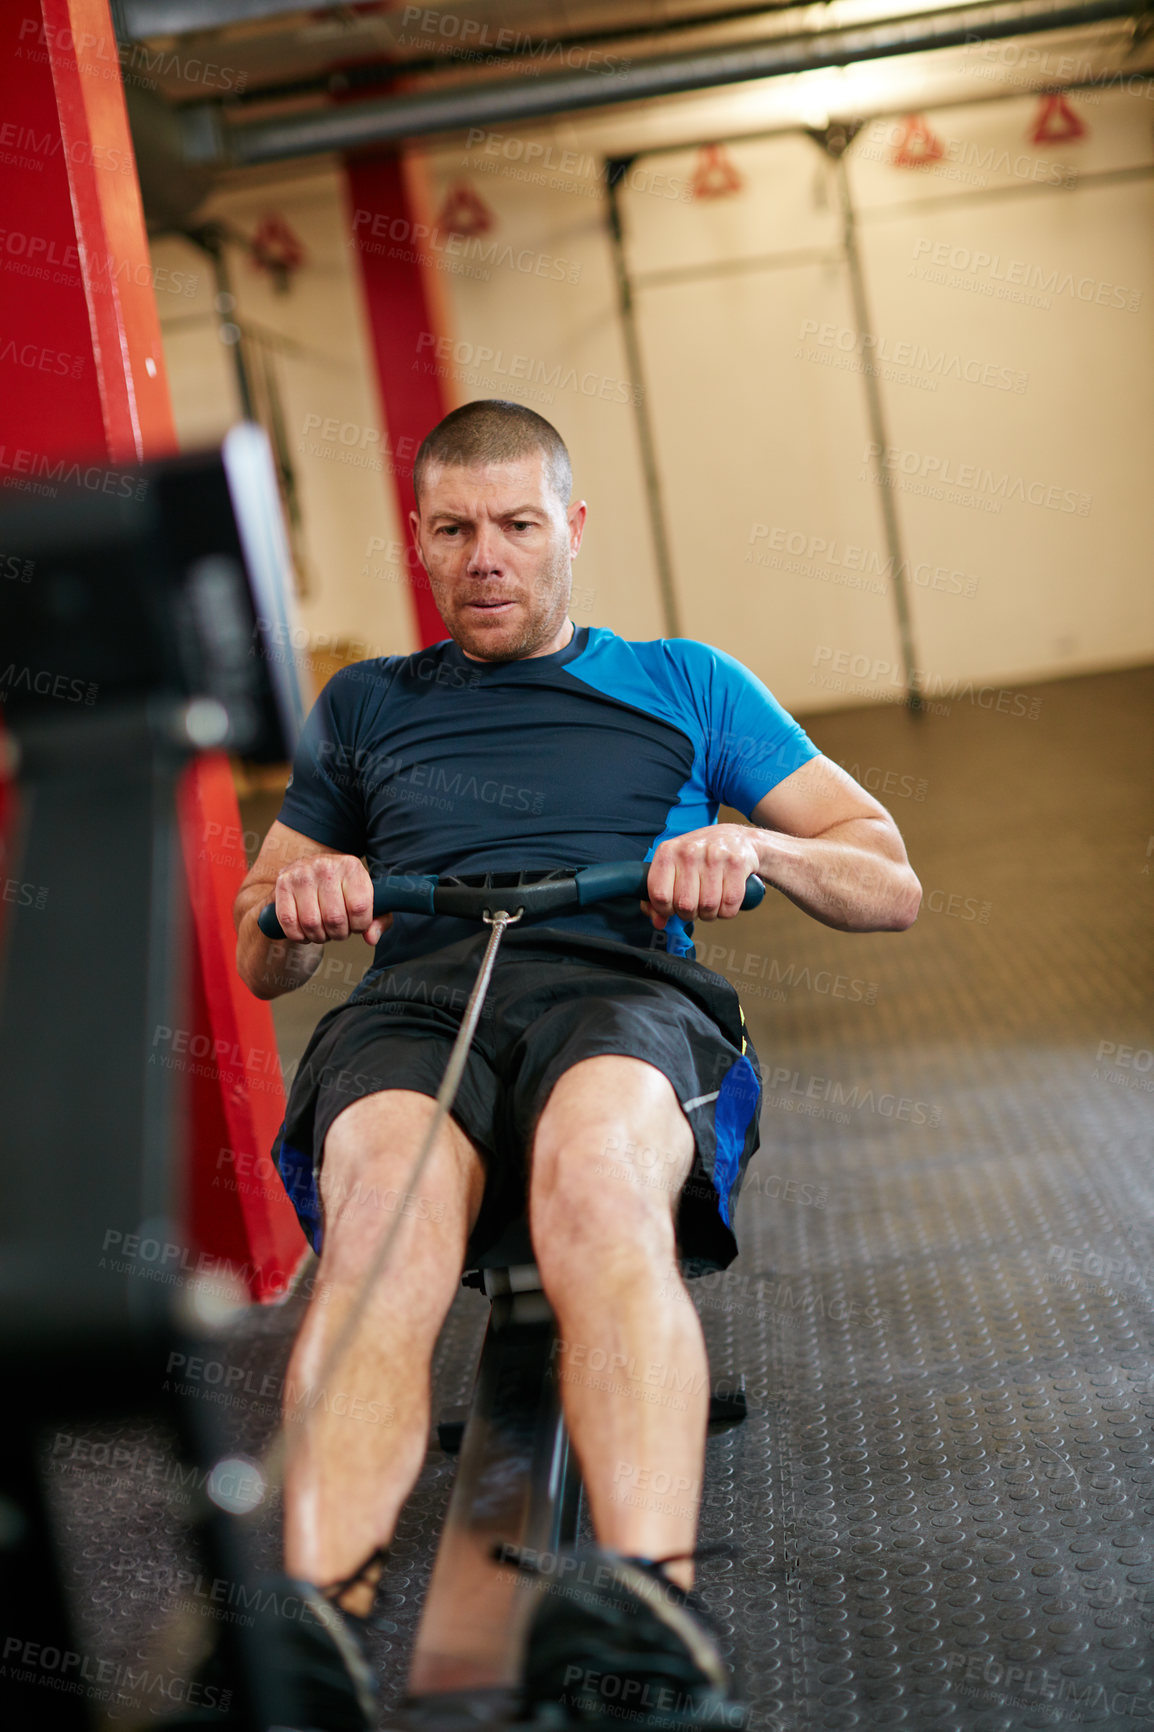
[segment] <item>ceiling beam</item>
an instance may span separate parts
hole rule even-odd
[[[313,0],[309,6],[294,5],[283,0],[113,0],[113,12],[118,34],[122,39],[132,41],[186,34],[259,21],[280,15],[290,16],[345,9],[346,0]]]
[[[973,4],[839,29],[811,32],[634,61],[610,75],[589,71],[546,77],[461,82],[441,89],[336,105],[319,111],[230,126],[220,104],[194,104],[180,111],[188,160],[222,166],[256,165],[329,152],[339,152],[479,126],[518,124],[545,117],[863,61],[961,46],[968,43],[1088,25],[1134,14],[1137,0],[1000,0],[994,4]]]

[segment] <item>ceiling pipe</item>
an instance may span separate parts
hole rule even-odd
[[[111,0],[113,17],[119,34],[124,40],[143,40],[154,37],[184,34],[258,22],[305,9],[293,6],[290,0]],[[335,12],[345,9],[342,0],[312,0],[309,12]]]
[[[236,126],[226,124],[222,104],[199,104],[180,110],[186,160],[223,167],[264,164],[327,152],[339,152],[480,126],[518,124],[543,117],[875,59],[961,46],[967,43],[1076,27],[1134,15],[1140,0],[1043,0],[1009,0],[879,21],[870,25],[796,35],[633,62],[609,75],[589,71],[535,79],[523,76],[337,106],[318,112]]]

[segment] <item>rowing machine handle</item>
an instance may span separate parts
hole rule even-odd
[[[627,896],[645,897],[650,862],[630,862],[596,865],[580,869],[575,874],[578,906],[586,906],[598,901]],[[750,911],[761,903],[765,894],[765,884],[755,875],[750,875],[740,911]]]
[[[524,909],[524,913],[542,915],[620,897],[644,897],[650,862],[628,861],[583,867],[563,878],[504,888],[466,886],[423,875],[389,875],[374,881],[374,917],[397,911],[480,919],[485,911]],[[270,940],[284,937],[273,903],[268,903],[258,917],[258,928]],[[749,877],[741,911],[757,907],[765,896],[765,886],[757,876]]]

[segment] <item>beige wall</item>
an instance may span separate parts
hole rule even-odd
[[[360,293],[350,248],[343,172],[327,166],[297,169],[282,181],[232,190],[214,200],[207,213],[249,235],[266,213],[282,214],[303,243],[307,259],[284,294],[234,246],[227,253],[237,304],[235,318],[260,335],[277,379],[302,512],[300,625],[322,649],[337,638],[353,640],[363,656],[409,650],[416,640],[404,566],[397,560],[400,529],[385,452],[387,446]],[[205,283],[193,311],[204,315],[198,323],[188,322],[189,306],[161,306],[166,357],[179,437],[186,448],[216,439],[240,411],[229,354],[220,340],[206,260],[181,239],[154,242],[155,263],[199,270]]]
[[[1019,96],[929,112],[949,158],[932,168],[892,167],[893,121],[871,121],[850,150],[848,172],[878,360],[892,498],[904,547],[917,666],[930,689],[958,680],[1004,684],[1147,660],[1154,651],[1154,602],[1148,572],[1154,369],[1153,104],[1141,94],[1074,95],[1091,135],[1074,145],[1033,147],[1025,140],[1037,99]],[[695,151],[640,155],[622,194],[625,239],[683,631],[738,654],[798,713],[899,694],[899,635],[834,168],[812,140],[795,130],[730,146],[745,190],[719,201],[685,197]],[[503,394],[531,404],[558,425],[573,451],[576,490],[591,504],[587,541],[575,571],[574,617],[641,638],[664,632],[632,394],[598,172],[602,153],[680,137],[715,137],[757,122],[754,87],[448,143],[412,153],[409,166],[434,213],[454,180],[468,178],[495,213],[468,275],[430,252],[445,341],[431,331],[414,363],[438,368],[448,401]],[[232,263],[242,318],[277,336],[276,364],[301,489],[307,586],[299,612],[311,632],[356,639],[368,654],[414,647],[413,623],[400,566],[386,551],[401,538],[388,474],[379,466],[379,414],[338,168],[299,166],[218,198],[214,212],[248,230],[269,210],[283,213],[310,254],[285,297],[238,255]],[[208,279],[202,294],[161,298],[168,362],[182,438],[198,441],[218,433],[236,413],[235,395],[212,321],[186,322],[211,307]],[[194,269],[183,242],[157,242],[157,261]]]
[[[876,364],[888,455],[884,470],[902,535],[917,664],[929,693],[962,679],[1003,684],[1145,660],[1154,652],[1154,591],[1149,581],[1150,499],[1142,478],[1154,458],[1154,253],[1150,177],[1093,181],[1094,174],[1152,166],[1149,101],[1113,95],[1089,110],[1091,137],[1062,151],[1023,143],[1037,103],[1023,98],[929,115],[950,156],[937,168],[892,167],[893,122],[868,126],[847,157],[875,349],[860,344],[844,254],[833,170],[804,134],[732,146],[731,157],[747,182],[742,197],[681,207],[635,192],[626,204],[629,241],[687,628],[745,656],[790,706],[801,710],[895,694],[900,682],[896,619],[892,589],[862,372],[868,354]],[[676,153],[648,159],[684,176],[693,159]],[[1034,302],[1012,299],[1019,278],[1037,283]],[[1082,185],[1056,185],[1077,169]]]

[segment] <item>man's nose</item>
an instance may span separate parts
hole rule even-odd
[[[499,569],[500,563],[497,532],[490,526],[481,526],[477,532],[468,563],[468,571],[472,574],[481,575],[490,574]]]

